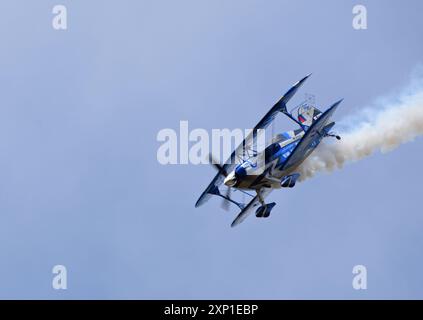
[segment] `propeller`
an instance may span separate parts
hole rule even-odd
[[[228,174],[222,165],[221,166],[212,155],[213,154],[209,154],[209,161],[216,170],[225,177],[227,177]],[[229,202],[227,199],[223,198],[222,199],[221,207],[226,211],[230,210],[229,209]],[[229,187],[227,187],[225,197],[230,198],[231,192],[231,188]]]
[[[225,177],[227,177],[228,173],[226,171],[212,155],[213,154],[209,154],[209,161],[212,166],[221,174]]]

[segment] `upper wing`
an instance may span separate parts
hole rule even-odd
[[[289,156],[283,166],[283,169],[288,169],[302,161],[320,142],[326,133],[324,129],[329,123],[331,117],[336,110],[338,106],[342,101],[341,99],[335,103],[318,118],[308,129],[298,144]],[[332,124],[330,127],[334,126]]]
[[[301,126],[299,121],[291,116],[287,111],[286,104],[294,95],[310,75],[308,75],[293,85],[280,99],[266,114],[258,123],[250,133],[238,147],[233,152],[223,166],[224,171],[229,172],[235,168],[237,157],[243,154],[253,143],[257,135],[257,131],[260,129],[266,129],[275,118],[278,113],[281,112],[287,115]],[[223,183],[224,177],[219,173],[218,173],[196,202],[196,207],[200,206],[208,200],[210,196],[219,192],[218,187]]]
[[[235,227],[236,226],[245,220],[253,211],[256,207],[260,205],[260,200],[259,202],[258,196],[255,196],[248,204],[239,214],[233,222],[232,221],[231,227]],[[263,199],[269,195],[272,190],[273,189],[267,188],[262,188],[261,191],[261,195]]]
[[[307,79],[311,74],[310,74],[305,77],[293,85],[280,99],[266,114],[258,123],[250,133],[238,147],[234,151],[229,159],[225,163],[224,167],[226,170],[226,172],[233,170],[236,159],[238,155],[242,154],[245,149],[251,146],[256,137],[258,129],[266,129],[273,121],[278,113],[281,112],[289,116],[296,122],[301,126],[301,123],[296,119],[291,116],[287,111],[286,105],[288,102]]]

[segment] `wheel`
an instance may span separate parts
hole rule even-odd
[[[273,203],[266,204],[259,207],[256,211],[256,217],[261,218],[266,218],[270,216],[271,211],[276,204],[276,203],[273,202]]]

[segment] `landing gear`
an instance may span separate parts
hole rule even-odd
[[[275,202],[269,203],[267,204],[265,203],[260,191],[262,190],[258,190],[257,193],[258,198],[261,204],[261,205],[256,211],[256,217],[261,218],[266,218],[270,216],[271,211],[276,204]]]
[[[259,207],[256,211],[256,217],[261,218],[266,218],[270,216],[271,211],[276,204],[275,202],[271,202],[273,203],[265,204]]]

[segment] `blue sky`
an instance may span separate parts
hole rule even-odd
[[[180,120],[188,120],[191,128],[251,128],[290,85],[308,73],[314,72],[297,99],[307,92],[315,94],[317,102],[323,109],[341,97],[346,98],[336,115],[339,119],[353,114],[379,97],[394,92],[408,83],[411,73],[422,61],[423,2],[419,1],[360,1],[368,9],[368,30],[358,31],[352,28],[352,9],[357,1],[107,1],[7,1],[0,3],[0,34],[2,41],[0,63],[0,298],[70,299],[117,298],[179,298],[322,299],[423,298],[421,182],[422,138],[385,155],[377,154],[334,173],[320,175],[289,190],[274,191],[269,199],[278,203],[269,220],[248,219],[235,230],[228,227],[236,214],[222,211],[216,198],[197,210],[194,203],[215,172],[210,166],[175,165],[163,166],[156,161],[157,133],[162,128],[178,128]],[[52,7],[60,3],[68,9],[68,31],[57,31],[52,28]],[[356,291],[351,287],[353,265],[364,264],[368,271],[368,290]],[[68,271],[68,290],[59,291],[52,289],[52,266],[64,264]],[[293,126],[284,119],[278,119],[275,126],[280,131]]]

